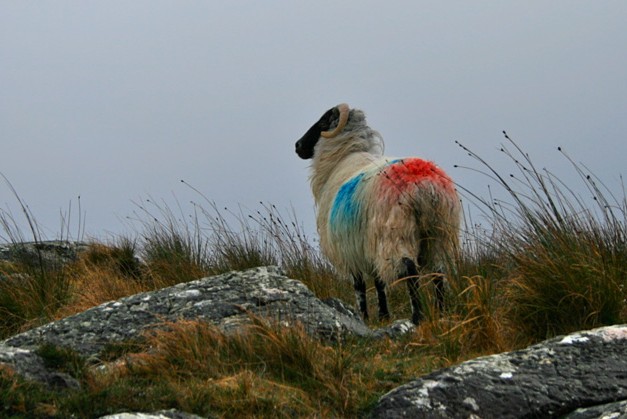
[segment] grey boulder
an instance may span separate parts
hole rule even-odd
[[[286,325],[297,321],[303,323],[311,334],[331,339],[349,334],[367,336],[373,332],[357,317],[346,312],[339,312],[315,297],[303,283],[286,277],[278,267],[260,267],[240,272],[233,272],[184,283],[152,292],[141,293],[115,301],[108,302],[80,313],[19,334],[4,341],[4,345],[22,348],[34,348],[44,343],[51,343],[59,346],[71,348],[87,358],[96,356],[107,344],[128,341],[139,337],[143,331],[165,322],[183,319],[198,319],[208,321],[227,331],[236,329],[249,322],[249,313],[270,318]]]
[[[627,397],[627,326],[616,325],[557,337],[519,351],[477,358],[430,374],[395,389],[382,397],[372,413],[372,418],[506,418],[567,417],[578,418],[601,417],[625,417],[625,401]]]

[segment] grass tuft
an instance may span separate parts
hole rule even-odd
[[[126,406],[139,389],[157,403],[154,408],[176,408],[201,415],[275,417],[313,416],[352,417],[363,415],[380,395],[416,375],[432,368],[433,357],[425,352],[416,358],[416,349],[401,343],[387,341],[371,342],[348,341],[341,344],[325,344],[307,334],[300,324],[288,328],[251,315],[252,324],[234,333],[225,333],[213,325],[200,321],[182,321],[166,324],[166,328],[147,333],[142,352],[125,355],[124,362],[113,362],[104,374],[94,375],[90,391],[99,404],[94,408]],[[160,401],[154,398],[155,393],[161,395]]]
[[[537,168],[529,156],[504,132],[507,143],[500,148],[516,170],[516,174],[502,175],[478,155],[461,145],[507,193],[509,200],[483,199],[474,196],[476,205],[492,220],[493,242],[489,244],[499,256],[506,269],[504,273],[507,302],[510,306],[509,314],[512,325],[531,341],[588,328],[624,322],[627,296],[627,200],[624,195],[620,200],[595,176],[583,165],[575,163],[560,147],[559,152],[569,161],[591,199],[587,201],[582,198],[568,185],[548,170]]]
[[[71,289],[71,296],[63,307],[60,307],[55,315],[56,318],[61,318],[84,311],[105,302],[119,299],[123,297],[160,288],[166,284],[160,283],[155,283],[144,273],[144,267],[135,255],[136,249],[136,242],[127,238],[122,238],[115,242],[108,244],[90,243],[86,250],[79,254],[77,260],[65,267],[65,274],[69,279],[69,285]]]

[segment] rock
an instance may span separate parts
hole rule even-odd
[[[371,337],[378,339],[384,338],[386,337],[395,340],[411,333],[415,330],[415,325],[408,319],[400,319],[402,320],[397,320],[388,325],[372,331]],[[351,306],[349,306],[341,300],[336,298],[330,298],[323,300],[323,302],[339,312],[344,314],[358,322],[363,322],[359,313]]]
[[[0,343],[0,362],[9,363],[17,372],[36,379],[41,369],[30,370],[26,362],[14,362],[16,357],[7,355],[12,351],[27,350],[34,366],[37,355],[32,351],[45,343],[72,349],[88,359],[97,359],[100,353],[108,344],[131,341],[141,336],[142,332],[168,321],[183,319],[200,319],[208,321],[228,332],[236,329],[250,321],[249,313],[269,318],[287,326],[300,321],[309,333],[323,339],[334,340],[351,335],[363,337],[373,336],[373,332],[364,324],[362,320],[346,307],[340,310],[337,301],[329,305],[321,302],[302,282],[287,278],[277,267],[261,267],[240,272],[233,272],[186,283],[152,292],[142,293],[106,303],[70,317],[21,333]],[[47,376],[40,374],[40,381],[49,382]]]
[[[78,381],[66,373],[47,369],[42,359],[34,350],[17,348],[0,344],[0,364],[8,365],[26,379],[40,382],[45,384],[49,387],[58,389],[63,388],[71,388],[75,389],[80,387]]]
[[[393,322],[387,326],[380,328],[374,331],[373,335],[377,338],[381,338],[386,337],[395,340],[400,338],[408,334],[413,332],[415,329],[415,325],[408,319],[403,319],[401,320],[397,320]]]
[[[625,401],[627,397],[627,326],[611,326],[551,339],[523,350],[479,358],[435,372],[395,389],[382,397],[372,413],[373,418],[413,417],[418,418],[460,418],[557,417],[570,414],[572,418],[600,417],[594,412],[625,412]]]
[[[104,416],[100,417],[100,419],[204,419],[200,416],[199,416],[182,412],[173,409],[171,410],[164,410],[152,413],[121,413]]]
[[[278,267],[262,267],[240,272],[234,272],[180,284],[152,292],[141,293],[115,301],[108,302],[75,315],[34,329],[7,339],[4,343],[9,346],[24,348],[34,348],[45,342],[74,349],[85,357],[96,356],[107,343],[121,342],[137,338],[143,331],[160,323],[182,319],[200,319],[212,322],[226,331],[235,329],[249,321],[248,312],[273,319],[286,325],[299,321],[314,335],[332,339],[347,335],[369,336],[372,332],[360,319],[338,311],[321,301],[301,282],[285,277]]]
[[[22,242],[16,243],[0,244],[0,261],[18,262],[30,266],[38,266],[42,263],[48,266],[62,265],[74,261],[80,252],[88,248],[87,244],[80,242],[73,242],[58,240],[56,241]]]
[[[599,405],[597,406],[585,407],[577,409],[573,412],[563,417],[565,419],[593,419],[597,418],[612,419],[627,418],[627,400]]]
[[[72,242],[60,240],[55,240],[51,241],[26,242],[18,243],[0,243],[0,281],[15,281],[18,283],[25,280],[35,272],[40,272],[42,268],[46,270],[61,268],[69,263],[76,261],[79,254],[89,248],[88,244],[80,242]]]

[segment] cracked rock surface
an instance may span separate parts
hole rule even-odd
[[[296,322],[302,323],[310,334],[324,339],[333,340],[348,336],[368,337],[397,336],[413,330],[395,323],[388,328],[373,332],[353,310],[335,298],[325,302],[317,298],[302,282],[287,278],[278,267],[260,267],[240,272],[233,272],[176,285],[156,291],[138,294],[115,301],[108,302],[80,313],[16,335],[0,343],[0,363],[8,364],[24,376],[48,383],[60,380],[58,376],[44,369],[34,350],[47,342],[62,347],[70,348],[89,360],[97,359],[99,354],[108,344],[126,342],[140,337],[143,331],[161,325],[165,322],[183,319],[199,319],[208,321],[227,331],[232,331],[249,322],[249,313],[268,318],[287,326]]]
[[[555,338],[518,351],[478,358],[432,373],[389,392],[380,399],[372,414],[373,418],[394,418],[403,417],[426,418],[515,418],[556,417],[584,418],[599,417],[627,417],[627,325],[606,327]]]
[[[78,254],[88,248],[87,244],[79,242],[59,241],[46,241],[34,242],[12,243],[0,243],[0,261],[19,261],[26,264],[37,266],[41,263],[50,265],[67,263],[75,260]]]
[[[104,416],[99,419],[203,419],[202,417],[195,415],[182,412],[175,410],[167,410],[151,413],[122,413]]]
[[[347,309],[341,312],[322,302],[301,282],[285,277],[278,267],[262,267],[240,272],[233,272],[180,284],[152,292],[141,293],[115,301],[108,302],[80,313],[19,334],[4,341],[5,346],[20,348],[35,348],[45,342],[73,349],[85,357],[95,356],[109,343],[126,341],[140,336],[141,332],[164,322],[182,319],[199,319],[209,321],[228,331],[248,322],[248,312],[271,318],[287,325],[296,321],[302,322],[310,333],[330,339],[347,334],[367,336],[373,333],[357,315]]]

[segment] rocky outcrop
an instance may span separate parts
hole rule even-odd
[[[479,358],[435,372],[398,388],[382,397],[372,414],[373,418],[505,418],[566,417],[579,418],[602,417],[625,417],[627,413],[627,326],[611,326],[552,339],[523,350]]]
[[[569,414],[564,416],[564,419],[595,419],[599,418],[608,419],[622,419],[627,418],[627,401],[618,401],[620,402],[609,403],[601,405],[588,407],[579,408]]]
[[[287,326],[296,322],[302,323],[310,334],[330,341],[349,336],[368,337],[397,336],[413,330],[409,322],[397,322],[384,329],[371,331],[354,311],[335,298],[326,302],[317,298],[302,282],[287,278],[278,267],[261,267],[245,271],[228,273],[182,284],[152,292],[146,292],[106,303],[70,317],[36,328],[12,337],[0,343],[0,361],[12,365],[15,370],[30,378],[57,385],[64,377],[41,368],[34,351],[44,343],[72,349],[89,360],[98,358],[101,351],[109,344],[132,341],[148,329],[158,327],[168,321],[183,319],[202,319],[217,325],[225,331],[234,330],[249,322],[251,314],[268,318]]]
[[[151,413],[120,413],[101,417],[100,419],[205,419],[199,416],[178,411],[174,410],[167,410]]]
[[[77,380],[70,375],[66,373],[46,366],[44,360],[37,354],[35,349],[26,349],[10,346],[0,343],[0,366],[7,365],[28,380],[37,381],[45,384],[52,388],[78,388],[79,384]]]
[[[349,333],[359,336],[368,336],[371,332],[363,322],[349,311],[340,312],[320,301],[302,282],[287,278],[277,267],[262,267],[240,272],[234,272],[180,284],[152,292],[146,292],[106,303],[78,314],[17,335],[6,340],[5,345],[23,348],[34,348],[45,342],[73,349],[85,357],[96,356],[106,344],[127,341],[138,337],[144,330],[164,322],[182,319],[202,319],[215,324],[227,331],[237,328],[248,321],[250,313],[269,317],[287,325],[299,321],[313,334],[332,339]]]
[[[75,260],[78,254],[88,248],[87,243],[63,241],[60,240],[56,241],[46,241],[30,242],[10,243],[0,244],[0,261],[6,261],[19,262],[26,265],[33,266],[38,266],[43,263],[48,266],[53,265],[61,265]]]

